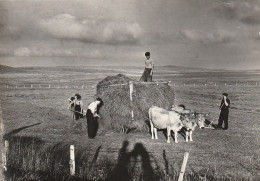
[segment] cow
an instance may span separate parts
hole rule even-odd
[[[174,133],[175,139],[175,143],[178,143],[177,137],[177,133],[184,125],[181,119],[181,118],[180,114],[174,111],[170,111],[156,106],[151,106],[148,111],[151,128],[152,139],[158,139],[157,133],[157,129],[167,129],[167,143],[170,143],[170,136],[172,130]]]
[[[193,141],[192,137],[192,133],[195,129],[197,125],[197,124],[195,120],[194,114],[181,114],[181,121],[182,121],[184,126],[183,127],[185,130],[185,140],[187,143],[190,137],[190,141]]]
[[[196,127],[198,125],[200,129],[204,129],[205,125],[205,117],[209,114],[201,113],[197,113],[191,110],[187,109],[186,110],[184,106],[175,106],[173,105],[171,109],[171,110],[176,112],[180,114],[181,116],[181,120],[182,120],[184,124],[185,134],[185,139],[187,143],[190,137],[190,141],[193,141],[192,136],[192,134]],[[188,122],[189,120],[189,124],[187,124]]]

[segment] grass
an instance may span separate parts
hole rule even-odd
[[[80,93],[83,97],[84,109],[92,101],[95,91],[91,87],[108,75],[116,75],[108,70],[104,73],[100,71],[92,75],[91,81],[85,79],[84,71],[77,72],[76,68],[62,73],[58,68],[53,70],[41,69],[30,71],[30,74],[24,73],[5,75],[1,75],[2,85],[31,84],[37,85],[38,83],[56,85],[62,79],[61,85],[79,85],[78,90],[71,87],[66,89],[20,88],[1,89],[1,100],[3,116],[5,127],[6,138],[10,139],[10,152],[8,158],[9,180],[107,180],[119,175],[111,173],[119,173],[120,178],[126,172],[124,180],[133,180],[137,178],[141,180],[148,180],[146,174],[151,175],[158,180],[176,180],[181,166],[184,152],[190,153],[185,176],[185,180],[202,180],[205,175],[207,180],[259,180],[260,161],[259,156],[260,147],[259,134],[259,102],[260,88],[255,86],[255,82],[260,80],[259,76],[240,73],[232,73],[230,78],[228,73],[207,72],[202,75],[196,72],[183,72],[171,75],[165,75],[161,72],[155,73],[155,80],[172,80],[175,84],[175,104],[184,104],[187,108],[202,112],[210,112],[209,121],[218,115],[217,109],[223,92],[229,92],[231,101],[230,118],[230,127],[229,131],[196,130],[193,135],[194,142],[186,143],[180,134],[178,139],[179,143],[166,144],[166,139],[162,132],[158,132],[159,140],[151,140],[150,132],[142,133],[131,132],[127,134],[116,133],[101,126],[105,119],[101,120],[98,134],[95,140],[88,140],[86,130],[86,120],[83,119],[76,123],[72,122],[71,115],[67,107],[67,99],[76,93]],[[75,144],[76,158],[76,176],[72,178],[69,175],[69,148],[71,144]],[[224,86],[224,82],[235,84],[236,80],[239,86]],[[210,82],[220,83],[215,88],[214,84],[205,86],[203,85]],[[123,144],[126,140],[130,144],[124,149]],[[81,85],[88,85],[87,89],[81,89]],[[74,71],[76,76],[70,76],[70,71]],[[248,86],[244,86],[246,82],[252,83]],[[151,174],[146,170],[152,170]],[[45,80],[43,75],[48,76]],[[195,81],[196,86],[192,85]]]
[[[177,180],[180,170],[175,168],[169,161],[165,153],[163,153],[164,163],[161,167],[157,162],[155,169],[152,168],[151,157],[142,143],[136,143],[132,151],[127,151],[128,141],[124,141],[121,148],[118,153],[118,159],[116,160],[104,155],[98,159],[101,150],[101,146],[97,148],[94,155],[90,156],[89,152],[85,150],[80,150],[76,151],[76,172],[75,176],[70,176],[68,160],[69,160],[69,145],[61,143],[52,146],[48,146],[40,139],[29,137],[15,137],[15,136],[9,139],[10,143],[10,151],[8,155],[8,173],[6,173],[6,179],[12,181],[29,180],[52,181],[89,180],[155,180]],[[210,180],[214,181],[223,180],[251,180],[250,178],[246,179],[245,178],[222,176],[217,177],[215,170],[208,169],[197,173],[195,172],[189,172],[185,174],[184,180],[190,181],[197,180]]]

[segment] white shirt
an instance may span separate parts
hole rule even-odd
[[[99,101],[95,101],[91,103],[88,107],[89,111],[90,109],[93,114],[94,115],[98,115],[96,113],[97,109],[97,105],[101,102]]]
[[[153,62],[151,58],[148,60],[146,58],[145,63],[145,68],[151,68],[152,70],[153,66]]]

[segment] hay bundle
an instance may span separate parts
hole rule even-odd
[[[129,81],[133,81],[133,80],[119,73],[118,75],[105,78],[104,80],[98,83],[97,88],[97,96],[103,99],[104,105],[101,109],[101,115],[105,120],[105,121],[112,129],[125,132],[132,129],[136,129],[140,131],[147,131],[147,126],[146,122],[148,119],[148,109],[153,105],[167,109],[170,109],[174,102],[174,92],[172,88],[167,84],[147,84],[138,82],[134,82],[133,101],[132,107],[130,101],[130,94]],[[132,108],[134,112],[134,121],[131,120],[131,112]],[[115,84],[121,84],[123,85],[111,86]]]

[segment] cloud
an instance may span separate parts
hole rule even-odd
[[[12,55],[12,51],[10,49],[4,48],[0,48],[0,56],[7,56]]]
[[[234,34],[231,32],[226,31],[222,30],[216,30],[213,32],[208,32],[196,30],[184,30],[180,31],[181,36],[193,41],[198,42],[205,44],[216,43],[227,43],[233,40],[234,40]]]
[[[69,14],[59,14],[49,19],[44,19],[40,21],[40,26],[43,31],[52,36],[59,39],[69,39],[76,40],[88,43],[95,43],[118,44],[123,43],[126,44],[134,44],[138,43],[140,37],[142,32],[142,30],[138,23],[134,22],[106,21],[103,19],[80,19],[73,16]]]
[[[15,56],[24,57],[39,57],[43,56],[62,57],[66,57],[81,56],[87,58],[98,58],[102,57],[102,54],[97,50],[86,52],[82,50],[80,51],[75,51],[64,49],[40,49],[36,47],[19,47],[13,51],[13,55]]]
[[[230,19],[237,20],[245,24],[250,25],[259,25],[260,23],[260,1],[254,0],[249,1],[241,0],[226,0],[220,3],[216,3],[213,9],[213,10],[217,15],[227,18],[225,19]]]
[[[242,22],[246,24],[253,25],[260,25],[260,12],[258,12],[253,14],[252,14],[241,19],[241,23]]]

